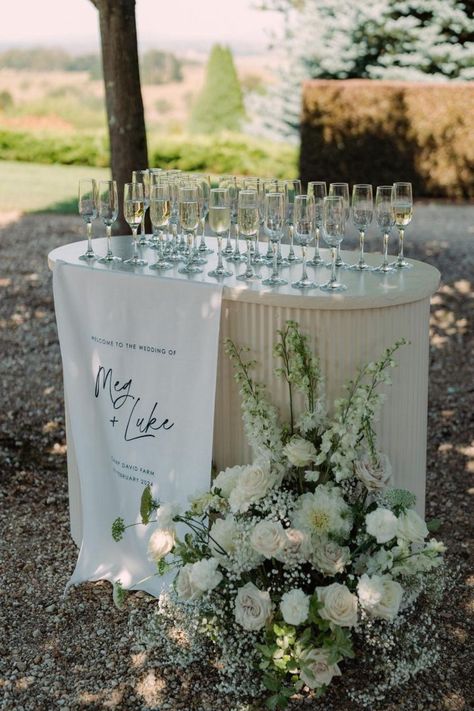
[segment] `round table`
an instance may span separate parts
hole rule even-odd
[[[276,363],[272,354],[276,333],[290,319],[298,322],[303,331],[309,335],[311,345],[319,355],[329,405],[343,393],[344,383],[355,375],[358,367],[380,357],[386,348],[402,337],[411,342],[396,354],[397,367],[392,372],[392,385],[385,388],[387,397],[377,426],[379,449],[388,455],[392,464],[394,486],[407,488],[416,494],[418,512],[424,513],[426,461],[429,322],[430,297],[438,287],[440,274],[434,267],[418,261],[409,260],[413,268],[388,274],[341,270],[339,277],[348,287],[347,291],[333,294],[316,289],[301,293],[289,285],[276,288],[264,287],[257,281],[249,285],[239,281],[233,276],[224,280],[216,395],[213,456],[217,470],[252,459],[243,431],[238,389],[233,377],[232,365],[224,352],[224,340],[229,337],[237,344],[250,347],[252,357],[258,361],[254,376],[266,384],[272,399],[284,415],[287,411],[287,388],[274,372]],[[98,270],[112,268],[95,262],[89,265],[77,259],[85,250],[86,242],[76,242],[53,250],[49,256],[50,269],[59,260]],[[191,276],[178,274],[177,268],[159,273],[146,267],[134,270],[145,278],[170,278],[182,280],[184,289],[188,280],[213,280],[207,274],[216,262],[215,255],[211,255],[203,273]],[[72,501],[80,495],[75,478],[74,452],[68,452],[72,531],[74,538],[78,539],[77,503]],[[113,237],[114,252],[120,256],[129,256],[131,248],[131,237],[127,236]],[[328,279],[330,270],[322,267],[308,269],[318,284]],[[299,264],[283,270],[283,274],[290,283],[298,278],[301,268]],[[105,254],[105,239],[94,239],[93,246],[97,254]],[[357,253],[342,251],[343,259],[350,264],[357,261]],[[367,254],[368,264],[375,265],[381,262],[381,254]],[[228,263],[230,270],[238,274],[245,270],[245,265]],[[155,259],[153,250],[144,247],[145,258],[151,263]],[[216,248],[215,240],[207,237],[210,247]],[[321,250],[322,257],[329,260],[329,251]],[[262,267],[262,274],[267,275],[268,267]],[[196,363],[196,368],[206,367],[204,363]],[[284,255],[289,248],[282,246]]]

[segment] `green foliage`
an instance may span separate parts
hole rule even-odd
[[[152,496],[150,486],[146,486],[143,492],[141,497],[140,508],[140,513],[143,524],[147,525],[149,522],[151,514],[154,508],[154,505]]]
[[[124,520],[122,517],[117,517],[114,521],[112,525],[112,536],[115,541],[118,542],[122,539],[126,528]]]
[[[120,580],[118,580],[113,583],[113,601],[116,608],[120,610],[124,607],[127,591],[123,588]]]
[[[106,167],[109,162],[107,143],[104,136],[100,134],[66,134],[62,135],[42,134],[0,130],[0,153],[2,160],[21,161],[52,164],[59,163],[66,165],[80,165]]]
[[[0,111],[4,111],[10,109],[13,105],[13,98],[10,92],[5,90],[0,92]]]
[[[174,54],[157,50],[149,50],[142,55],[140,63],[140,73],[142,84],[163,84],[182,81],[183,77],[182,70],[182,63]]]
[[[189,126],[192,133],[214,133],[225,130],[238,131],[245,117],[241,88],[237,75],[230,49],[216,44],[212,49],[208,62],[206,72],[205,84],[192,109]]]

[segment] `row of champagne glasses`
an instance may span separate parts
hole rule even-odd
[[[209,211],[209,201],[225,194],[211,190],[210,176],[169,171],[134,171],[131,184],[126,184],[124,194],[124,213],[134,236],[134,255],[125,263],[143,267],[146,263],[139,255],[138,246],[149,245],[160,250],[154,268],[170,268],[186,254],[186,265],[181,271],[192,273],[206,260],[202,257],[210,252],[205,242],[205,219],[209,213],[211,230],[218,236],[219,249],[218,264],[212,275],[222,277],[231,275],[222,262],[223,255],[229,261],[246,261],[246,272],[237,278],[248,281],[258,278],[251,265],[272,262],[274,271],[266,282],[276,285],[276,268],[302,261],[294,253],[295,221],[295,208],[305,202],[302,198],[311,197],[308,207],[311,212],[312,233],[305,239],[298,233],[297,238],[303,250],[314,236],[316,243],[314,257],[306,263],[316,267],[323,263],[319,250],[324,197],[340,197],[344,206],[344,226],[350,214],[349,187],[347,183],[330,183],[328,196],[325,182],[315,181],[309,183],[307,196],[302,195],[300,181],[219,176],[217,190],[226,191],[226,205],[215,204]],[[411,184],[396,183],[392,186],[379,186],[376,193],[375,214],[378,225],[383,231],[384,261],[375,271],[390,272],[397,268],[410,267],[403,255],[404,229],[411,219],[412,209]],[[94,181],[81,181],[79,206],[88,228],[88,249],[82,259],[95,259],[91,243],[91,221],[99,214],[106,224],[108,241],[107,255],[100,261],[109,262],[118,261],[111,251],[111,226],[119,214],[115,181],[101,181],[97,190]],[[353,187],[352,200],[353,221],[360,233],[360,253],[357,265],[345,265],[340,256],[340,246],[344,233],[336,246],[336,267],[347,267],[361,271],[372,268],[364,261],[364,234],[374,215],[374,204],[371,185],[360,184]],[[264,220],[270,194],[274,194],[273,204],[282,201],[282,222],[278,231]],[[397,261],[390,266],[387,257],[389,232],[395,223],[399,229],[400,247]],[[282,257],[277,232],[281,233],[284,225],[288,231],[290,246],[287,259]],[[166,229],[172,231],[174,247],[164,260],[163,234]],[[269,240],[266,256],[259,254],[258,232],[263,227]],[[144,227],[145,212],[151,206],[153,234],[149,242],[146,237]],[[313,283],[303,274],[298,288],[312,288]],[[197,226],[194,221],[201,225],[201,242],[197,250],[195,239]],[[240,254],[239,237],[247,240],[246,256]],[[178,224],[183,233],[178,251]],[[222,250],[222,239],[226,234],[228,243]],[[235,246],[230,242],[232,228],[235,236]],[[139,243],[137,232],[141,224],[142,228]],[[226,226],[224,230],[222,218],[225,214]],[[186,187],[188,200],[183,198]]]

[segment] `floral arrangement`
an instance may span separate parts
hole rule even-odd
[[[175,573],[173,588],[161,598],[145,639],[161,639],[178,665],[201,657],[214,660],[222,691],[254,698],[266,693],[266,706],[271,709],[285,708],[292,696],[310,690],[319,697],[356,657],[369,659],[380,695],[434,660],[423,648],[423,637],[433,634],[432,618],[422,613],[441,590],[437,568],[443,563],[444,544],[428,536],[439,524],[427,525],[414,509],[415,497],[408,491],[390,488],[391,470],[387,457],[377,450],[375,424],[383,398],[378,386],[389,381],[389,369],[395,366],[394,354],[406,341],[396,342],[377,362],[369,363],[347,384],[345,396],[335,402],[332,415],[328,414],[319,362],[296,323],[289,321],[279,333],[274,350],[278,374],[288,382],[290,421],[281,423],[276,408],[268,401],[264,387],[251,378],[253,362],[246,361],[246,351],[227,341],[227,353],[233,361],[241,395],[244,426],[256,460],[250,465],[230,467],[216,476],[209,491],[193,497],[186,512],[173,503],[154,501],[148,488],[141,498],[142,523],[157,525],[149,541],[149,557],[157,563],[157,574]],[[113,526],[114,538],[119,541],[127,527],[121,518]],[[397,670],[387,654],[399,648],[403,647]],[[114,597],[119,605],[126,593],[116,584]],[[364,693],[353,692],[352,698],[364,704]],[[383,653],[383,664],[377,656],[377,649]],[[411,660],[402,656],[410,649]]]

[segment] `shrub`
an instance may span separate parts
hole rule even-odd
[[[300,174],[304,182],[322,178],[329,181],[370,182],[374,184],[390,184],[396,180],[412,181],[415,193],[421,196],[460,198],[474,198],[474,85],[466,83],[411,83],[362,80],[326,81],[308,81],[304,86],[300,162]]]
[[[24,161],[50,164],[59,163],[69,165],[80,165],[104,167],[108,166],[109,160],[108,149],[105,137],[99,134],[94,135],[86,134],[68,134],[59,136],[48,134],[38,134],[0,130],[0,157],[4,160]]]

